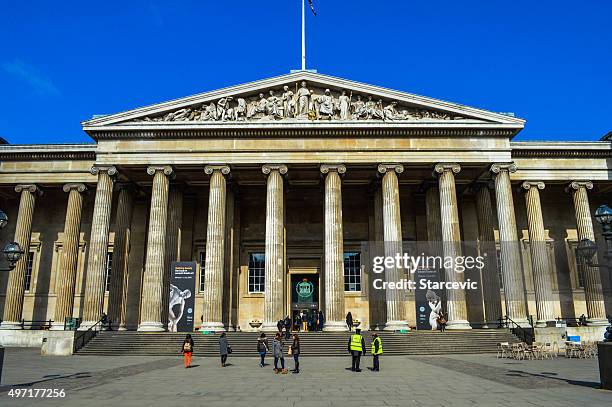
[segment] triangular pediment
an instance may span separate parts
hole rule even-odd
[[[307,71],[300,71],[290,74],[221,89],[110,115],[93,118],[82,123],[85,131],[111,127],[128,127],[132,128],[187,125],[200,127],[217,126],[246,126],[262,124],[323,125],[369,124],[384,123],[389,125],[437,123],[462,125],[477,124],[500,125],[519,129],[523,127],[524,121],[515,117],[421,96],[392,90]]]

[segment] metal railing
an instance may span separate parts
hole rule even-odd
[[[46,330],[50,329],[54,321],[50,319],[48,320],[24,320],[23,318],[20,322],[21,329],[38,330]]]
[[[532,315],[528,316],[528,322],[531,328],[522,327],[506,315],[505,317],[500,317],[500,326],[510,329],[513,334],[520,338],[524,342],[530,345],[534,342],[535,338],[533,319]]]
[[[82,348],[92,339],[97,335],[97,333],[103,329],[103,320],[107,319],[103,317],[98,321],[86,330],[79,334],[75,337],[73,350],[75,353]]]

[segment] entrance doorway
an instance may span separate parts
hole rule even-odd
[[[317,315],[319,310],[319,274],[290,274],[291,278],[290,286],[291,290],[290,300],[291,308],[291,315],[293,323],[293,329],[299,331],[314,331],[316,328]]]

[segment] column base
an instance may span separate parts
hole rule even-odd
[[[348,331],[348,327],[345,322],[341,321],[326,321],[324,324],[323,331],[326,332],[346,332]]]
[[[538,320],[535,325],[535,326],[533,327],[538,328],[555,327],[555,320]]]
[[[407,321],[387,321],[384,328],[382,329],[385,331],[395,331],[404,330],[409,331],[410,329],[409,325],[408,325]]]
[[[137,330],[137,331],[142,332],[163,332],[165,331],[161,322],[142,322],[139,326]]]
[[[118,331],[126,331],[128,330],[126,326],[122,325],[120,325],[117,330]]]
[[[447,322],[446,327],[445,329],[450,330],[471,330],[472,328],[468,320],[451,320]]]
[[[0,330],[23,330],[23,328],[20,322],[8,321],[3,321],[0,325]]]
[[[603,318],[592,318],[594,319],[588,318],[587,321],[587,326],[606,326],[610,325],[610,323],[607,319]]]
[[[201,332],[226,332],[225,325],[221,322],[203,322],[199,330]]]

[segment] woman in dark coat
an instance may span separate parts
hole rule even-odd
[[[265,333],[261,333],[260,338],[258,338],[257,346],[257,350],[260,356],[260,366],[262,369],[265,365],[265,357],[267,353],[269,350],[269,345]]]
[[[294,368],[293,373],[299,373],[299,364],[300,346],[300,342],[299,338],[297,334],[293,334],[293,341],[291,347],[291,352],[293,356],[294,360]]]
[[[353,325],[353,318],[351,312],[349,311],[346,316],[346,323],[348,327],[349,331],[352,331]]]
[[[219,339],[219,351],[221,358],[221,365],[222,367],[226,367],[226,362],[230,347],[227,340],[226,333],[222,333]]]

